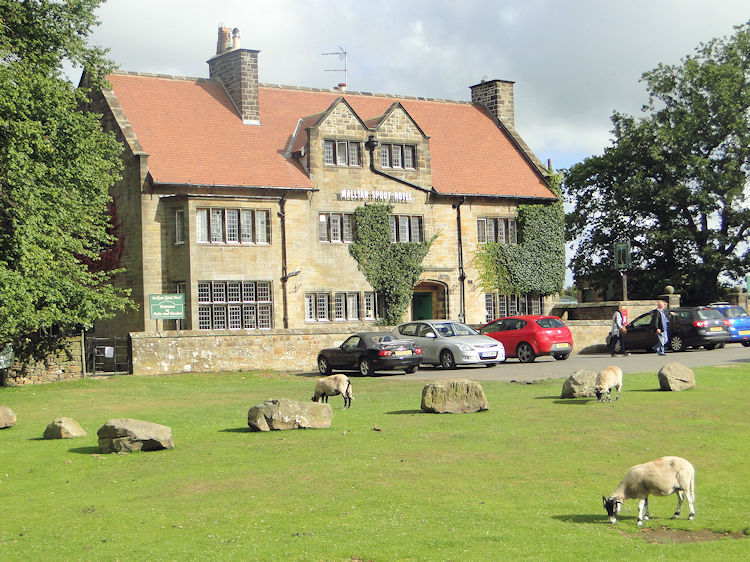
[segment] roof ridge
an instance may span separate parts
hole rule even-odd
[[[396,94],[376,93],[361,91],[343,91],[335,89],[318,88],[301,86],[272,84],[270,83],[259,83],[257,87],[262,88],[324,93],[337,93],[343,97],[347,95],[359,96],[376,97],[390,99],[396,99],[445,103],[453,104],[474,105],[471,101],[457,100],[419,96],[411,96]],[[111,73],[113,74],[177,80],[182,80],[204,82],[215,82],[215,80],[210,78],[193,77],[184,75],[174,75],[133,71],[115,70]]]

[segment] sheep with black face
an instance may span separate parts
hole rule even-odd
[[[344,408],[351,407],[351,401],[353,397],[351,385],[349,378],[345,375],[341,374],[335,374],[324,378],[320,378],[316,384],[312,401],[317,402],[328,402],[328,397],[342,394],[344,401]]]
[[[677,492],[678,502],[673,518],[679,517],[684,499],[687,498],[690,510],[688,519],[692,520],[695,515],[694,503],[695,497],[695,469],[690,462],[680,457],[672,456],[667,456],[642,464],[636,465],[630,468],[616,489],[608,498],[602,497],[604,507],[608,514],[611,523],[616,523],[616,517],[626,499],[639,499],[638,510],[638,526],[642,526],[644,521],[649,519],[648,502],[648,495],[666,496]]]

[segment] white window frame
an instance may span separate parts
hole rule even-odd
[[[174,244],[184,244],[185,240],[185,222],[184,218],[185,216],[184,209],[176,209],[175,212],[175,237]]]
[[[323,144],[323,162],[326,166],[349,167],[362,167],[362,155],[361,142],[352,140],[340,140],[324,139]]]
[[[326,243],[349,243],[353,242],[354,226],[354,215],[350,213],[342,213],[332,212],[330,213],[319,213],[318,226],[318,241]]]
[[[256,281],[252,280],[244,281],[232,280],[234,281],[202,281],[198,283],[198,330],[216,330],[267,329],[272,328],[273,318],[272,286],[270,281]]]
[[[196,209],[196,239],[198,243],[223,244],[263,245],[270,244],[270,211],[266,209],[247,209],[208,207]]]
[[[418,243],[424,241],[424,221],[422,216],[416,215],[391,215],[389,218],[392,242],[407,242]]]

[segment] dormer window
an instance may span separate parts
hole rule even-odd
[[[412,145],[390,144],[381,144],[381,168],[408,169],[416,169],[416,146]]]
[[[361,150],[361,143],[356,141],[344,141],[324,140],[323,149],[323,154],[324,164],[336,166],[361,167],[362,163]]]

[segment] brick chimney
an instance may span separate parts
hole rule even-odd
[[[239,44],[239,29],[230,30],[226,27],[219,27],[218,32],[217,51],[216,55],[207,61],[209,65],[209,77],[218,80],[224,87],[245,124],[260,125],[258,89],[258,50],[240,49]]]
[[[470,87],[472,99],[472,103],[484,106],[490,113],[508,127],[515,128],[514,109],[514,82],[501,80],[483,80],[478,84]]]

